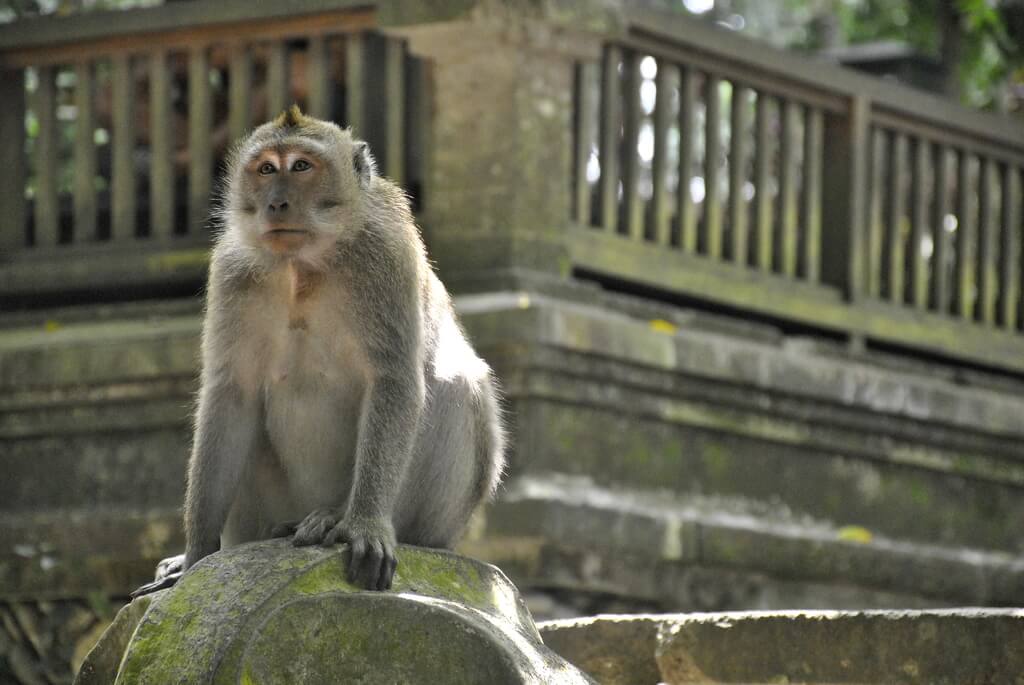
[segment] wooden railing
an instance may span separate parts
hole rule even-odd
[[[403,42],[374,32],[373,2],[338,0],[310,3],[316,10],[295,16],[287,6],[229,1],[221,3],[186,3],[120,13],[25,21],[0,30],[0,137],[9,153],[0,184],[0,261],[25,263],[37,258],[85,257],[98,251],[151,252],[207,244],[211,200],[224,155],[234,140],[294,102],[313,115],[335,120],[370,141],[383,172],[414,191],[418,180],[409,156],[414,147],[406,117],[415,66]],[[71,289],[75,284],[57,281],[54,286]]]
[[[776,51],[683,18],[640,11],[631,13],[627,37],[607,42],[600,62],[579,63],[576,90],[573,258],[576,271],[793,322],[831,329],[859,338],[1024,370],[1022,271],[1024,126],[878,80]]]

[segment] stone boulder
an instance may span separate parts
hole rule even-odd
[[[605,685],[767,684],[771,683],[842,684],[885,683],[893,685],[1024,685],[1024,609],[950,609],[922,611],[808,612],[739,612],[711,614],[607,616],[546,622],[539,625],[546,644]]]
[[[402,546],[392,591],[366,592],[346,583],[347,548],[295,548],[283,539],[250,544],[220,552],[201,561],[171,589],[143,597],[124,607],[86,660],[75,682],[81,685],[100,683],[158,684],[359,682],[364,683],[590,683],[584,674],[546,648],[514,585],[496,568],[449,552]]]

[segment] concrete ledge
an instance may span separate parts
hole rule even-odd
[[[999,605],[1024,603],[1024,557],[982,550],[890,540],[857,526],[840,527],[793,514],[780,505],[726,499],[604,489],[585,479],[552,474],[520,478],[508,484],[505,496],[487,512],[487,537],[497,541],[489,552],[480,551],[497,563],[513,562],[523,548],[514,541],[543,540],[545,546],[568,551],[566,568],[559,569],[549,556],[542,578],[529,579],[541,585],[560,577],[566,586],[647,598],[647,592],[662,592],[649,578],[614,573],[617,559],[639,558],[661,566],[657,574],[663,586],[685,588],[690,568],[719,569],[725,573],[719,582],[729,582],[728,573],[757,574],[789,582],[859,588],[864,592],[863,605],[871,605],[870,592],[897,593],[908,599]],[[705,593],[714,594],[715,581],[704,577]],[[592,560],[575,565],[574,551]],[[684,598],[660,597],[669,605]],[[745,606],[756,606],[756,596],[750,596]],[[535,563],[539,563],[539,548],[533,550]]]
[[[606,616],[541,623],[540,629],[546,645],[599,680],[610,685],[639,685],[703,683],[829,683],[834,685],[864,683],[955,685],[1020,684],[1024,670],[1024,610],[987,610],[970,608],[926,611],[819,612],[747,612],[682,615]]]

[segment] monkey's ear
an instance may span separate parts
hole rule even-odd
[[[369,150],[369,145],[363,141],[356,141],[354,145],[353,163],[353,167],[360,185],[363,189],[367,189],[370,185],[372,179],[376,172],[376,164]]]

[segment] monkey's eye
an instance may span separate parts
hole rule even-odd
[[[293,164],[291,168],[292,172],[300,172],[308,170],[312,168],[312,164],[308,161],[304,159],[297,159]]]
[[[264,162],[258,169],[258,173],[261,175],[269,175],[275,173],[276,169],[272,163],[268,162]]]

